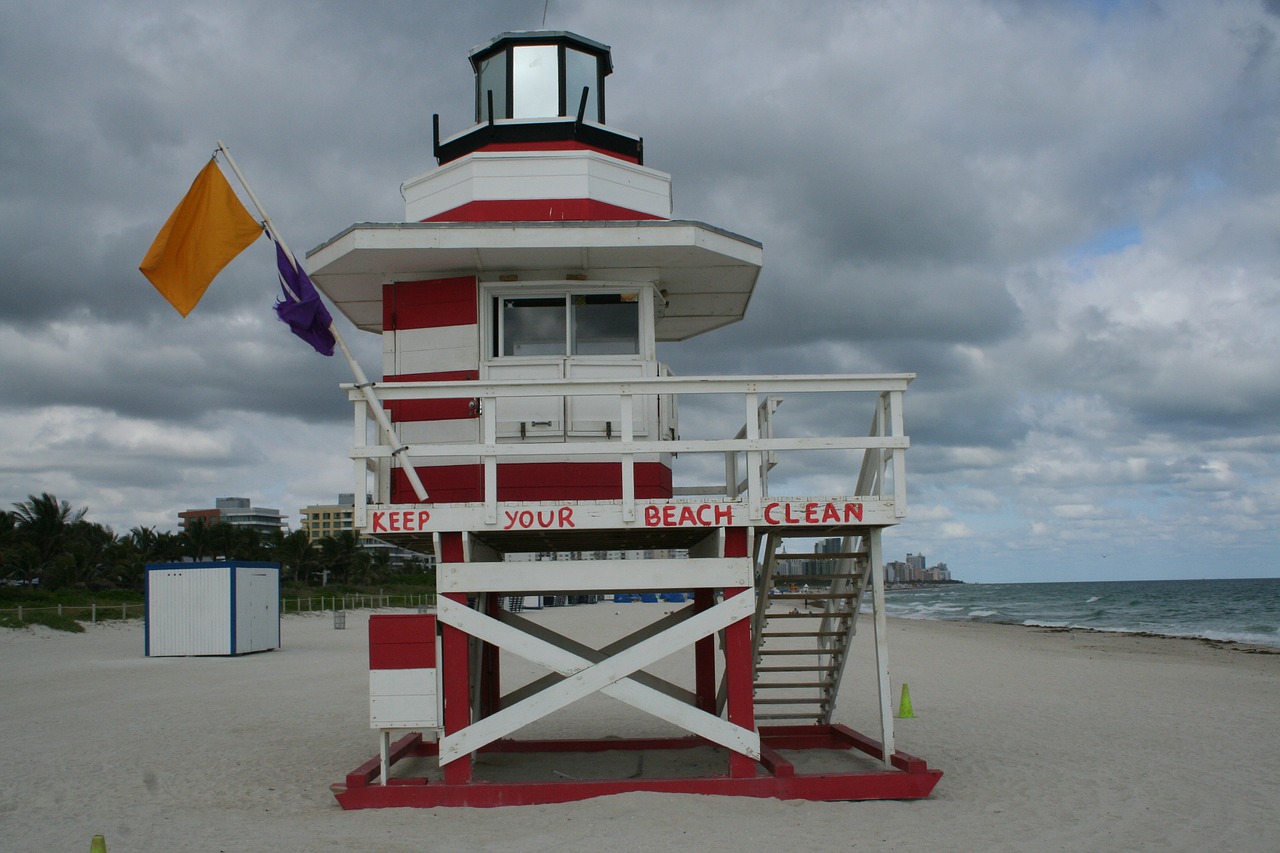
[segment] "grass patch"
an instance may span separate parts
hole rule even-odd
[[[15,616],[8,615],[0,617],[0,626],[10,628],[24,628],[34,625],[42,625],[51,629],[74,633],[83,633],[85,630],[83,625],[71,617],[54,613],[40,612],[33,612],[28,614],[24,614],[24,618],[20,620]]]

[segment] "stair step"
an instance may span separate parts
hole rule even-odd
[[[801,559],[845,559],[861,557],[866,555],[866,551],[856,551],[852,552],[831,552],[833,553],[804,552],[794,553],[788,552],[784,553],[780,552],[775,552],[775,558],[778,562]]]
[[[774,578],[775,584],[780,582],[803,581],[826,581],[840,579],[851,580],[862,578],[862,573],[828,573],[795,575],[797,574],[785,574],[775,573]]]
[[[775,650],[761,649],[756,653],[763,656],[789,656],[812,655],[828,655],[837,654],[842,650],[836,649],[799,648],[801,649],[773,649]]]
[[[753,701],[757,705],[817,705],[821,709],[825,709],[826,702],[814,697],[807,698],[797,698],[793,699],[785,698],[768,698],[764,699],[758,698]]]
[[[755,714],[756,720],[815,720],[823,716],[819,713],[814,713],[810,714]]]
[[[814,631],[806,632],[802,631],[796,632],[771,632],[765,631],[760,634],[762,641],[772,638],[793,637],[813,637],[836,636],[843,636],[845,631]]]
[[[848,592],[841,592],[837,593],[810,591],[812,592],[778,593],[769,595],[769,600],[799,600],[848,599],[852,597]]]
[[[830,671],[835,668],[831,665],[807,665],[803,666],[759,666],[754,670],[758,673],[769,672],[790,672],[794,673],[803,672],[821,672]]]
[[[768,620],[788,618],[820,618],[829,616],[838,617],[851,615],[851,611],[839,610],[833,611],[823,611],[811,613],[807,612],[787,613],[773,613],[767,614]]]
[[[822,688],[826,688],[830,686],[831,681],[823,681],[821,682],[758,682],[753,686],[758,690],[763,689]]]

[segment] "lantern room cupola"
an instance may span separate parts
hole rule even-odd
[[[637,163],[643,163],[641,139],[605,127],[605,79],[612,71],[610,47],[565,31],[506,32],[471,51],[470,60],[475,72],[475,127],[441,142],[436,116],[434,154],[441,165],[476,151],[533,146],[551,148],[575,144]]]

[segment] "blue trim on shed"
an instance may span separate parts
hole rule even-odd
[[[229,569],[229,581],[228,585],[230,598],[229,605],[229,647],[230,653],[233,657],[237,652],[236,642],[237,638],[236,628],[237,624],[237,564],[230,564]]]
[[[146,657],[151,656],[150,607],[151,585],[150,565],[145,565],[144,570],[144,655]]]

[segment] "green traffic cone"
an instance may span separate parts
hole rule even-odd
[[[92,837],[90,849],[90,853],[107,853],[107,848],[104,835],[99,834]]]
[[[914,713],[907,684],[905,682],[902,686],[901,697],[899,710],[895,716],[899,719],[908,719],[917,717]]]

